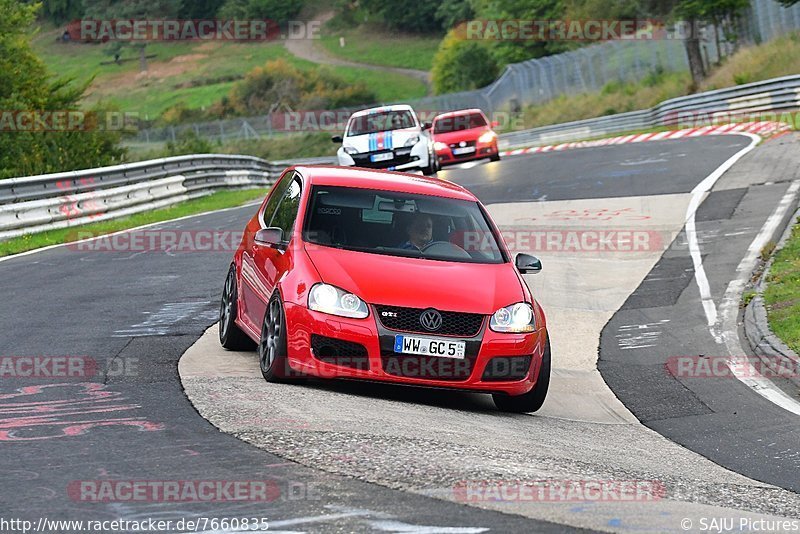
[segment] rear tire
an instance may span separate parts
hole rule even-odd
[[[236,351],[251,351],[255,349],[256,345],[236,324],[235,320],[238,315],[238,296],[236,280],[236,270],[235,265],[231,264],[226,279],[221,300],[218,325],[220,342],[224,349]]]
[[[548,336],[543,357],[536,384],[528,393],[516,396],[512,396],[504,394],[492,394],[493,400],[497,408],[501,411],[515,413],[530,413],[538,411],[545,401],[549,387],[551,360],[551,354],[549,336]]]
[[[285,382],[296,381],[303,376],[297,372],[290,369],[288,362],[287,351],[287,333],[284,309],[279,293],[276,291],[268,303],[262,327],[261,337],[258,347],[259,362],[262,375],[267,382]]]

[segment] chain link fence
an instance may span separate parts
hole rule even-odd
[[[419,110],[439,112],[467,108],[479,108],[488,114],[500,111],[516,111],[527,105],[541,104],[560,96],[599,91],[611,82],[635,82],[655,72],[682,72],[689,69],[683,42],[679,39],[611,41],[588,46],[572,51],[509,65],[495,82],[482,89],[434,96],[404,102]],[[255,117],[242,118],[143,130],[139,132],[132,144],[149,144],[173,141],[187,131],[193,131],[198,137],[221,142],[233,139],[257,139],[263,136],[288,135],[284,123],[285,112]],[[745,43],[765,42],[791,31],[800,30],[800,3],[786,9],[773,0],[753,0],[739,27],[739,41]],[[706,63],[716,63],[720,56],[713,27],[705,27],[701,33],[701,49]],[[335,128],[342,129],[350,110],[335,110]],[[723,55],[729,54],[734,47],[722,34],[720,44]]]

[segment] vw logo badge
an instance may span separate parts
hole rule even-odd
[[[460,147],[464,147],[466,146],[466,142],[465,141],[461,141],[460,143],[459,141],[459,145]]]
[[[426,310],[421,313],[419,321],[424,328],[429,331],[434,331],[439,330],[442,324],[442,317],[440,313],[436,310],[431,308]]]

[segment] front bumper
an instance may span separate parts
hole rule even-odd
[[[471,153],[455,155],[452,150],[458,146],[454,143],[446,148],[437,149],[436,156],[441,165],[446,165],[493,157],[498,154],[498,148],[496,143],[475,143],[475,151]]]
[[[367,319],[352,319],[328,315],[313,311],[302,305],[286,303],[285,308],[289,335],[288,344],[288,362],[293,371],[323,378],[343,378],[390,382],[418,386],[462,389],[492,393],[523,394],[534,388],[546,342],[546,332],[544,328],[528,334],[499,334],[488,329],[488,317],[484,322],[478,335],[470,338],[440,336],[444,339],[463,340],[466,344],[466,355],[463,360],[439,357],[427,357],[397,354],[393,352],[394,334],[404,334],[428,337],[440,337],[424,334],[395,331],[385,328],[376,317],[374,307]]]
[[[348,154],[341,147],[337,152],[337,157],[339,165],[344,166],[354,166],[363,168],[393,170],[420,169],[426,169],[429,165],[429,154],[427,144],[421,142],[411,147],[404,147],[354,154]],[[392,158],[388,160],[378,161],[372,161],[372,156],[392,153]]]

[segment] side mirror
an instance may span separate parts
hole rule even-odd
[[[258,244],[267,246],[273,248],[277,248],[281,249],[284,248],[283,239],[283,231],[281,228],[273,227],[258,230],[255,235],[255,242]]]
[[[335,143],[342,143],[343,141],[343,137],[340,135],[335,135],[331,137],[332,142]]]
[[[427,130],[431,128],[432,126],[432,122],[427,121],[422,124],[422,128],[423,130]]]
[[[492,128],[497,128],[500,124],[500,122],[495,120],[496,121],[492,121],[490,124]]]
[[[515,263],[516,267],[521,274],[538,274],[542,269],[541,261],[536,257],[526,254],[521,253],[516,256]]]

